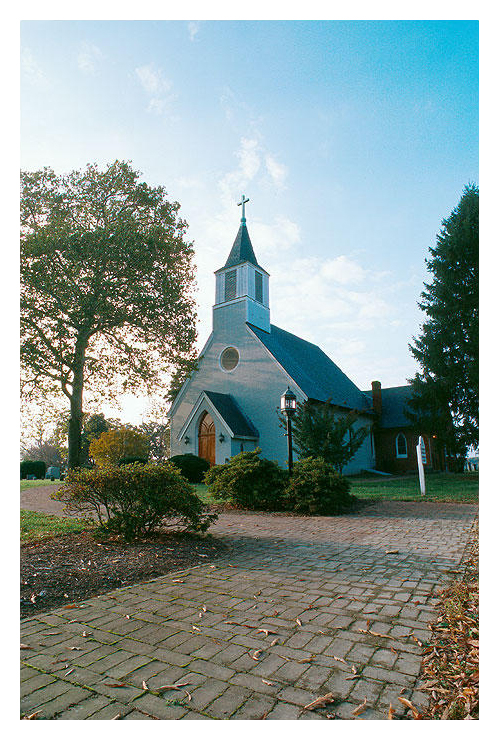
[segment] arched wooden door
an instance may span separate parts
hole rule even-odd
[[[215,465],[215,426],[212,417],[206,411],[200,419],[198,434],[198,455],[208,461],[211,465]]]

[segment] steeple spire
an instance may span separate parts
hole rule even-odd
[[[240,226],[230,253],[226,262],[224,268],[232,267],[247,261],[255,266],[259,266],[256,259],[246,225],[245,204],[250,200],[243,195],[237,206],[242,206],[242,214]]]

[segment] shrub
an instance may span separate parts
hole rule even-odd
[[[315,515],[335,515],[350,508],[355,500],[349,493],[350,483],[346,478],[338,474],[332,465],[321,458],[314,458],[308,457],[294,464],[293,471],[286,488],[285,495],[289,508],[294,512]]]
[[[128,465],[136,463],[143,464],[147,464],[148,461],[146,457],[134,456],[128,455],[130,456],[125,456],[118,460],[118,465],[120,466],[124,465]]]
[[[137,464],[70,471],[63,485],[52,497],[63,502],[67,511],[87,518],[97,518],[103,529],[121,535],[127,541],[146,535],[160,526],[183,526],[186,531],[205,532],[217,515],[205,513],[205,506],[175,466],[166,463],[161,465]]]
[[[47,467],[45,461],[34,461],[26,460],[20,463],[20,478],[23,479],[27,478],[28,475],[34,475],[38,479],[44,479]]]
[[[191,453],[172,456],[169,461],[177,467],[185,478],[191,483],[199,483],[203,482],[204,474],[210,469],[210,465],[208,461]]]
[[[223,499],[243,508],[272,511],[283,509],[283,494],[287,474],[275,462],[258,457],[262,450],[258,448],[253,451],[240,453],[232,458],[229,462],[222,465],[212,467],[205,475],[205,480],[214,498]]]

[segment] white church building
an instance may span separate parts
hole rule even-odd
[[[212,332],[199,357],[198,366],[181,388],[170,409],[171,437],[171,455],[190,453],[201,456],[213,464],[221,464],[240,452],[260,447],[263,457],[277,461],[283,468],[287,466],[287,437],[279,418],[280,398],[289,385],[300,403],[308,399],[320,402],[330,402],[339,414],[355,410],[359,416],[358,425],[372,427],[374,416],[370,396],[359,389],[319,347],[270,323],[269,273],[257,262],[246,224],[243,195],[240,227],[225,265],[216,271],[216,289]],[[373,437],[370,433],[353,459],[343,471],[346,475],[375,467]]]

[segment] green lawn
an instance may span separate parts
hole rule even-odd
[[[351,493],[360,499],[369,500],[385,500],[447,502],[470,503],[478,502],[478,495],[479,483],[478,474],[456,474],[435,473],[426,475],[426,495],[422,498],[419,487],[419,479],[417,475],[404,477],[382,478],[351,478]]]
[[[89,528],[89,524],[77,519],[65,518],[29,511],[20,510],[20,519],[21,542],[25,542],[33,540],[37,540],[60,535],[79,532]]]
[[[48,485],[52,485],[61,482],[57,480],[52,482],[50,479],[44,479],[40,480],[20,480],[20,492],[30,488]]]

